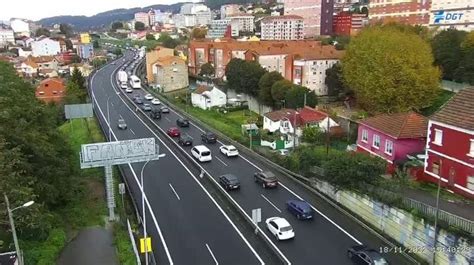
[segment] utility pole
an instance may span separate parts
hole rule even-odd
[[[5,200],[9,217],[9,219],[12,231],[15,248],[19,265],[23,265],[18,240],[16,232],[16,230],[12,213],[7,195],[4,193]]]
[[[437,249],[436,251],[437,243],[437,228],[439,212],[439,201],[441,185],[442,171],[442,160],[440,160],[439,164],[438,181],[437,185],[438,185],[436,201],[435,223],[434,226],[434,237],[433,250],[432,263],[433,265],[435,264]]]
[[[306,107],[307,99],[307,93],[304,93],[304,106],[302,107]]]
[[[293,136],[293,151],[295,150],[296,144],[296,136],[297,122],[296,117],[297,117],[296,113],[297,115],[297,111],[295,108],[294,117],[294,121]]]
[[[327,120],[326,137],[326,151],[327,155],[329,155],[329,151],[330,137],[330,120],[329,111],[326,112],[328,112],[327,115]]]

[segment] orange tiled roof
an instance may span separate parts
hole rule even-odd
[[[407,113],[387,114],[379,115],[369,118],[363,120],[359,123],[381,132],[382,132],[393,137],[397,139],[418,138],[426,137],[428,124],[428,119],[422,115],[412,112]]]
[[[325,113],[309,107],[305,107],[301,109],[299,109],[299,112],[300,116],[304,123],[317,122],[323,121],[328,115]]]
[[[212,87],[209,87],[207,86],[202,85],[198,87],[192,92],[196,94],[201,94],[207,91],[213,90],[212,89]]]
[[[469,130],[474,131],[474,87],[470,87],[464,89],[460,91],[447,102],[443,107],[443,108],[433,115],[430,119],[450,125]]]
[[[174,63],[181,64],[185,64],[185,61],[179,57],[177,56],[165,56],[157,59],[156,64],[163,66],[169,66],[173,64]]]

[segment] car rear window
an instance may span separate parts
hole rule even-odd
[[[209,156],[210,154],[210,152],[208,151],[204,151],[200,154],[203,156]]]
[[[290,226],[285,226],[287,227],[283,227],[279,230],[281,230],[281,232],[285,232],[293,230],[292,229],[292,227]]]

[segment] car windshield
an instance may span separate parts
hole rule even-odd
[[[203,153],[202,151],[202,156],[209,156],[210,154],[210,152],[208,151],[204,151]]]
[[[213,138],[216,136],[212,133],[207,133],[207,137],[209,138]]]
[[[291,226],[285,226],[287,227],[283,227],[279,230],[282,232],[286,232],[291,231],[293,230]]]
[[[234,176],[230,175],[226,177],[228,179],[229,183],[234,184],[238,184],[239,182],[237,178]]]
[[[235,147],[228,147],[228,151],[232,152],[237,151]]]

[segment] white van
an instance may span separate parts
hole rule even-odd
[[[191,150],[192,155],[201,162],[207,162],[212,160],[211,152],[206,146],[202,145],[196,145],[198,146],[194,146]]]

